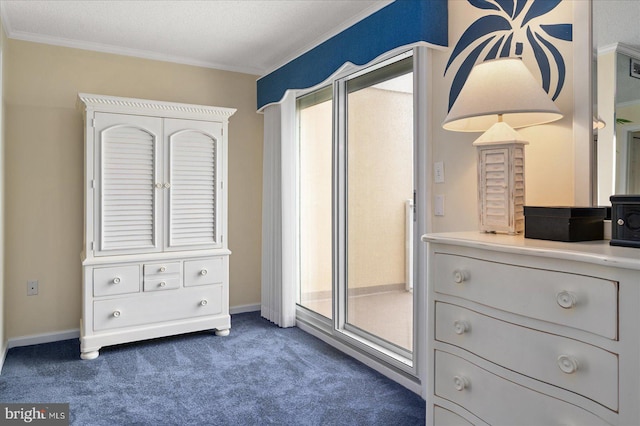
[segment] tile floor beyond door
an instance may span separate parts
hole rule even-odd
[[[350,296],[348,302],[348,323],[354,325],[405,349],[411,351],[413,344],[413,293],[405,290],[396,290],[369,294]],[[327,317],[331,318],[331,299],[322,299],[318,300],[306,300],[304,306]]]

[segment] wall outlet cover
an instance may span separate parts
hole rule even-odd
[[[38,293],[38,281],[36,280],[29,280],[27,283],[27,295],[30,296],[37,295]]]

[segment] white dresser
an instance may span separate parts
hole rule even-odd
[[[609,246],[607,241],[564,243],[529,239],[513,236],[470,232],[425,235],[422,239],[428,243],[428,376],[426,393],[428,425],[640,425],[640,250]]]
[[[195,331],[212,329],[219,335],[227,335],[231,326],[228,305],[229,280],[228,276],[227,213],[227,134],[228,120],[234,109],[87,94],[79,94],[78,106],[82,109],[85,123],[85,163],[84,250],[82,254],[83,284],[81,331],[81,358],[96,359],[102,346]]]

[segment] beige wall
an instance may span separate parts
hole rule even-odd
[[[13,40],[9,40],[4,51],[7,61],[6,112],[6,240],[5,301],[7,333],[9,338],[78,328],[81,309],[81,281],[80,252],[82,248],[82,209],[83,149],[81,113],[75,108],[77,92],[82,92],[238,108],[238,112],[229,121],[229,247],[233,252],[230,262],[230,303],[232,307],[260,303],[261,192],[263,119],[256,111],[256,76],[136,58]],[[30,279],[39,279],[40,291],[38,296],[26,297],[26,281]]]
[[[5,287],[4,283],[5,263],[5,249],[4,234],[5,224],[4,219],[5,215],[4,211],[5,203],[5,168],[4,164],[5,138],[5,126],[6,122],[5,115],[6,110],[5,105],[5,97],[6,89],[5,80],[7,59],[5,53],[5,48],[7,44],[5,32],[0,19],[0,369],[5,352],[6,342],[5,311]]]
[[[444,50],[432,51],[432,121],[433,161],[444,161],[446,183],[432,185],[434,194],[445,194],[445,217],[433,217],[433,231],[443,231],[478,230],[477,197],[476,152],[471,143],[482,134],[444,131],[441,126],[447,114],[448,97],[454,73],[450,71],[445,75],[445,67],[455,45],[463,33],[475,20],[489,12],[474,7],[465,1],[449,0],[449,39],[450,47]],[[525,151],[526,204],[539,206],[574,205],[574,184],[573,107],[573,52],[571,43],[564,43],[568,45],[560,48],[565,60],[567,78],[561,94],[555,102],[564,115],[563,119],[552,124],[519,130],[522,136],[530,142]],[[565,0],[548,15],[549,22],[573,22],[573,3]],[[537,70],[534,58],[526,58],[525,62],[530,70]],[[516,39],[526,40],[526,34],[517,34]]]
[[[348,285],[350,289],[391,284],[405,284],[405,201],[413,197],[413,94],[368,88],[349,94],[348,195]]]

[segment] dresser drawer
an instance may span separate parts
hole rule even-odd
[[[591,413],[578,407],[520,385],[489,372],[461,358],[442,351],[435,351],[435,394],[463,407],[487,423],[496,425],[510,423],[526,426],[573,424],[585,426],[590,425],[607,425],[605,421]]]
[[[612,410],[618,410],[618,357],[614,354],[597,347],[574,340],[516,325],[493,318],[470,310],[446,303],[436,303],[436,340],[455,345],[506,368],[536,379],[571,391],[593,400]]]
[[[138,265],[132,265],[130,266],[124,266],[101,268],[97,268],[93,269],[93,293],[94,297],[140,292],[140,269]]]
[[[473,426],[473,424],[467,421],[460,416],[448,410],[438,406],[434,406],[434,420],[433,424],[439,426]]]
[[[610,280],[554,271],[517,266],[450,254],[436,253],[434,262],[435,276],[434,290],[439,293],[455,296],[506,311],[583,330],[612,339],[617,339],[618,297],[618,283]]]
[[[160,291],[180,288],[180,281],[179,277],[171,278],[145,278],[143,286],[145,292],[154,291]]]
[[[220,284],[215,286],[199,287],[169,292],[160,292],[142,293],[138,296],[114,299],[94,301],[94,331],[142,325],[209,315],[217,315],[222,313],[223,309],[222,302],[223,288]]]
[[[184,261],[184,282],[185,286],[194,286],[216,284],[220,284],[226,281],[225,257],[216,257],[212,258],[206,258],[195,260]]]
[[[152,275],[163,275],[180,274],[180,262],[166,262],[168,263],[146,264],[144,266],[144,276],[146,277]]]

